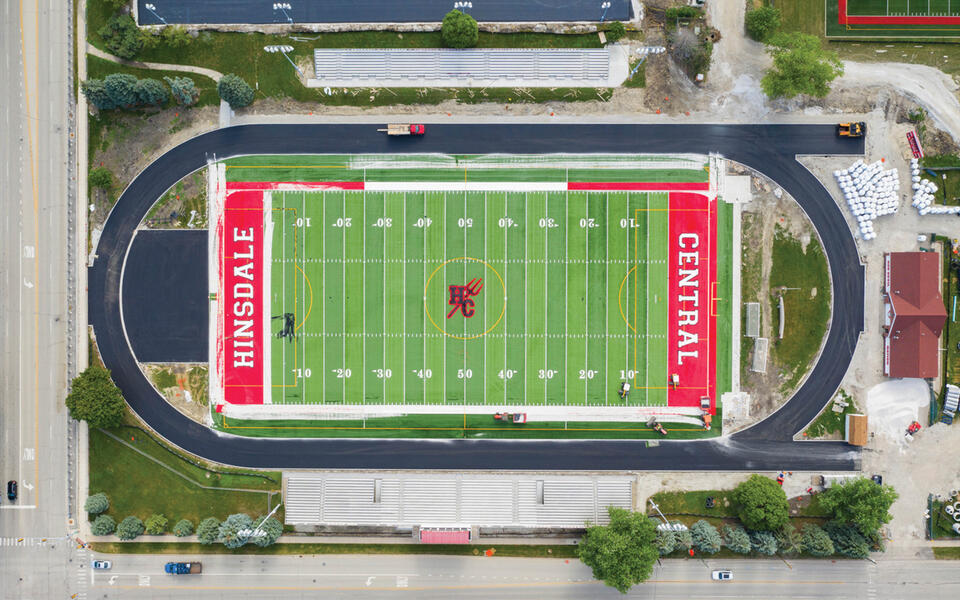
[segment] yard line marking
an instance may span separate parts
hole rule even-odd
[[[326,201],[326,192],[321,192],[321,225],[322,231],[321,256],[324,261],[322,265],[322,281],[323,295],[327,290],[325,277],[327,269],[325,254],[325,250],[328,233],[325,228],[326,226],[325,211]],[[322,314],[321,341],[321,396],[322,404],[325,404],[325,393],[326,363],[325,359],[326,351],[326,333],[325,321],[326,307],[322,305],[321,316]]]
[[[403,336],[403,350],[401,358],[402,363],[401,374],[401,404],[405,404],[406,392],[405,384],[406,360],[406,313],[407,307],[405,301],[407,297],[406,282],[406,274],[407,270],[406,257],[406,230],[405,223],[407,206],[406,199],[407,194],[404,191],[403,196],[402,212],[400,220],[404,263],[402,267],[402,286],[403,292],[401,298],[401,304],[403,308],[402,322]],[[387,398],[384,398],[385,403]]]
[[[421,371],[421,380],[423,392],[423,403],[427,403],[426,388],[426,379],[425,375],[427,359],[426,350],[426,318],[422,318],[423,348]],[[422,241],[423,260],[422,263],[422,282],[425,286],[427,265],[426,256],[426,252],[427,228],[424,222]],[[422,215],[426,218],[427,212],[426,193],[424,190],[423,197]],[[424,302],[428,301],[424,296]]]
[[[590,192],[587,192],[585,202],[585,216],[588,226],[585,230],[584,242],[585,244],[585,257],[587,261],[585,264],[584,278],[585,286],[589,284],[589,236],[590,232],[589,223],[589,202]],[[584,302],[585,314],[585,333],[589,336],[589,307],[588,302],[585,298]],[[589,339],[585,338],[584,348],[585,352],[585,370],[590,370],[589,355]],[[584,385],[584,392],[585,406],[589,404],[589,378],[585,376]]]
[[[548,274],[549,266],[545,263],[544,272],[544,314],[545,322],[544,333],[546,334],[548,330],[549,319],[547,314],[548,308],[548,300],[549,280]],[[549,230],[544,230],[544,258],[548,260],[549,256],[548,250]],[[544,367],[547,368],[548,358],[548,350],[549,342],[545,336],[544,347]],[[545,194],[545,216],[549,221],[549,194]],[[547,405],[547,394],[548,384],[546,380],[544,382],[544,405]]]
[[[444,192],[441,204],[441,225],[441,239],[442,251],[446,256],[446,230],[447,202],[446,195]],[[442,361],[443,375],[441,395],[442,404],[446,405],[446,366],[447,344],[448,337],[444,335],[443,344]],[[443,281],[445,285],[448,280],[446,276],[447,264],[448,263],[444,262],[443,269]]]
[[[464,371],[463,384],[463,405],[466,405],[466,374],[468,362],[467,357],[466,341],[464,338],[463,343],[463,367]],[[463,227],[463,256],[467,256],[467,228]],[[464,191],[463,196],[464,205],[463,216],[466,225],[467,213],[467,191]],[[462,335],[465,339],[466,336],[466,325],[467,319],[463,317],[462,322],[463,324]],[[464,262],[464,279],[466,282],[466,262]]]
[[[345,273],[345,260],[346,256],[345,252],[346,232],[346,191],[342,191],[342,214],[344,226],[341,230],[342,249],[341,253],[342,265],[342,277],[341,284],[342,298],[341,302],[342,314],[342,328],[344,335],[342,346],[342,356],[341,369],[346,369],[345,353],[346,339],[345,306],[346,308],[345,291],[346,284]],[[346,379],[341,377],[342,397],[342,404],[345,404]],[[341,371],[344,375],[346,371]]]
[[[507,324],[508,310],[504,311],[504,338],[503,355],[504,359],[503,366],[505,372],[507,368],[507,335],[509,331]],[[505,281],[509,282],[508,269],[508,230],[504,230],[504,277]],[[504,202],[505,212],[510,215],[509,204],[509,192],[504,192]],[[507,380],[504,380],[503,388],[504,392],[503,399],[505,405],[507,402]],[[510,294],[505,291],[505,304]],[[526,230],[526,219],[525,217],[524,229]],[[527,374],[523,373],[525,379]]]
[[[488,196],[486,191],[484,191],[484,233],[483,235],[484,245],[483,259],[486,263],[487,257],[487,245],[489,218],[488,203]],[[487,344],[486,335],[483,338],[483,370],[484,374],[483,397],[483,404],[487,405],[487,387],[488,383],[487,362]],[[484,297],[483,330],[487,332],[486,317],[488,305],[487,298],[491,295],[487,293]]]
[[[628,220],[627,222],[628,226],[635,225],[627,230],[625,238],[626,240],[625,256],[627,261],[629,261],[630,237],[631,228],[636,231],[635,223],[630,220],[630,202],[631,194],[628,192],[624,194],[625,198],[625,211]],[[624,330],[625,336],[625,345],[624,366],[628,371],[630,363],[629,357],[630,337],[630,323],[626,322]],[[629,308],[629,294],[630,288],[629,281],[626,287],[627,299],[627,305]],[[634,315],[634,333],[636,333],[635,313]],[[633,384],[636,385],[634,370]],[[637,278],[636,272],[634,272],[634,278]],[[630,268],[628,268],[628,277],[629,273]],[[631,267],[635,267],[635,263]]]
[[[528,231],[529,227],[526,227],[524,234],[524,361],[525,367],[529,367],[528,360],[527,337],[527,333],[528,313],[527,315],[528,288],[529,284],[527,263],[528,255],[527,249],[528,239]],[[527,377],[524,377],[524,405],[527,401]],[[524,202],[525,210],[529,209],[528,192],[524,191]],[[529,220],[525,218],[525,221],[529,224]]]
[[[282,240],[281,249],[281,256],[286,262],[286,239],[285,237],[287,212],[286,207],[286,192],[282,192],[282,204],[283,208],[281,220],[281,236]],[[282,269],[281,306],[282,308],[281,315],[286,314],[286,295],[287,291],[286,284],[286,264],[285,262]],[[284,386],[287,374],[286,349],[286,344],[281,344],[282,351],[281,355],[282,361],[282,367],[284,372],[281,378],[281,382]],[[283,390],[284,401],[286,401],[286,392]]]
[[[383,322],[381,331],[382,353],[381,375],[382,387],[382,395],[381,399],[383,403],[387,403],[386,396],[386,378],[385,374],[386,364],[386,310],[384,310],[386,288],[385,284],[386,280],[386,262],[384,261],[382,272],[381,286],[383,291],[383,296],[381,302],[381,310]],[[387,229],[386,225],[387,205],[387,194],[383,192],[382,196],[383,227],[381,227],[383,255],[386,256],[386,245]],[[400,306],[405,308],[401,301]]]
[[[302,196],[301,203],[301,213],[303,220],[302,235],[303,255],[299,255],[298,249],[295,247],[295,254],[301,257],[306,254],[306,240],[307,222],[305,206],[306,192],[301,192]],[[306,282],[305,265],[301,264],[300,269],[305,281],[301,288],[301,311],[305,311],[306,304],[305,299]],[[306,356],[306,341],[304,339],[301,354],[303,371],[301,371],[301,375],[304,373],[307,365]],[[306,403],[306,377],[300,377],[302,382],[301,393],[301,402]],[[305,321],[305,314],[302,322],[302,333],[306,334]],[[294,343],[299,345],[300,341],[295,338]]]
[[[569,362],[568,343],[567,338],[569,334],[569,226],[569,198],[570,192],[566,191],[564,200],[565,204],[564,213],[565,244],[564,247],[565,256],[564,277],[565,322],[564,325],[564,372],[563,376],[564,388],[564,406],[568,405],[568,390],[569,386],[567,380],[569,368]]]
[[[609,405],[609,322],[608,316],[609,310],[609,299],[608,297],[604,305],[604,319],[605,327],[604,350],[605,361],[603,395],[605,405]],[[607,192],[605,199],[605,255],[607,259],[605,271],[605,285],[606,293],[609,293],[609,228],[611,221],[609,210],[609,192]]]
[[[364,284],[361,299],[362,324],[361,329],[363,336],[362,335],[361,365],[360,373],[361,379],[361,404],[365,405],[366,397],[365,391],[366,373],[366,367],[365,363],[366,353],[366,335],[365,322],[367,298],[366,293],[366,287]],[[362,248],[364,263],[361,269],[362,274],[361,281],[365,281],[366,277],[366,252],[365,235],[367,226],[366,209],[366,190],[362,190],[362,218],[361,229],[363,233],[363,248]]]

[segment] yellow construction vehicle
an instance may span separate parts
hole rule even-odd
[[[858,137],[863,137],[866,131],[866,126],[865,122],[855,122],[851,123],[841,123],[837,124],[837,135],[840,137],[849,137],[853,138]]]

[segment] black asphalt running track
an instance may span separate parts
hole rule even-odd
[[[138,0],[138,17],[140,25],[157,25],[163,22],[189,24],[288,24],[288,16],[295,23],[379,23],[440,22],[445,14],[454,8],[454,0],[289,0],[290,10],[273,9],[273,0],[143,0]],[[480,22],[557,22],[615,20],[626,21],[632,18],[631,0],[609,0],[609,7],[604,8],[605,0],[477,0],[465,11]],[[155,12],[146,9],[145,4],[155,4]]]
[[[850,364],[863,325],[864,273],[852,234],[840,209],[821,183],[795,159],[797,155],[862,155],[863,140],[838,140],[832,125],[527,125],[521,124],[429,125],[426,137],[389,137],[376,131],[376,125],[297,125],[248,125],[222,129],[193,138],[166,153],[141,172],[122,195],[105,224],[89,276],[89,315],[103,360],[131,407],[160,435],[181,448],[207,459],[237,466],[266,468],[605,470],[859,470],[860,452],[843,442],[794,442],[791,437],[813,419],[835,392]],[[821,236],[830,267],[833,287],[833,310],[830,330],[819,360],[806,382],[782,408],[762,422],[732,436],[706,441],[664,441],[650,448],[645,441],[593,441],[314,439],[247,438],[220,433],[189,420],[160,397],[140,370],[124,335],[119,296],[121,273],[134,232],[154,201],[184,176],[206,165],[208,159],[254,154],[325,154],[434,152],[452,154],[518,153],[546,154],[561,150],[580,153],[716,153],[761,171],[789,192],[802,206]]]
[[[134,238],[124,267],[122,303],[125,329],[135,356],[141,362],[208,362],[208,327],[209,312],[207,247],[208,235],[207,230],[140,230]]]

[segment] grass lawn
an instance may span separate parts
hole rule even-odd
[[[925,156],[921,161],[921,166],[933,169],[939,175],[935,179],[923,170],[921,176],[927,179],[933,179],[939,188],[936,194],[936,202],[949,205],[955,205],[960,204],[960,170],[945,170],[937,171],[935,167],[960,167],[960,155],[941,155],[939,156]]]
[[[952,529],[954,522],[953,518],[944,511],[944,507],[946,503],[934,500],[931,504],[931,535],[932,539],[960,539],[960,535],[956,534]]]
[[[101,79],[108,75],[115,73],[127,73],[141,79],[146,78],[151,78],[159,80],[167,87],[169,93],[169,86],[163,81],[163,77],[188,77],[192,79],[200,92],[200,96],[196,106],[219,105],[220,101],[216,88],[216,84],[212,79],[198,74],[137,68],[126,66],[91,55],[87,55],[87,73],[88,79]],[[161,108],[176,106],[176,102],[171,97],[166,106]]]
[[[784,338],[772,340],[773,353],[784,374],[783,390],[791,390],[799,383],[821,346],[830,316],[831,291],[828,267],[819,239],[813,236],[805,249],[799,240],[792,237],[778,225],[774,237],[770,279],[771,295],[770,299],[773,318],[773,332],[779,331],[778,297],[782,294],[785,308]]]
[[[110,431],[125,442],[118,442],[100,430],[91,429],[89,443],[90,493],[105,492],[111,501],[109,513],[118,521],[129,515],[135,515],[144,520],[154,513],[165,514],[171,526],[184,517],[196,522],[211,515],[221,519],[233,513],[244,512],[254,517],[268,512],[268,494],[264,491],[280,491],[280,473],[264,473],[253,476],[236,473],[218,473],[205,470],[185,460],[168,450],[138,428],[122,427]],[[131,445],[175,470],[176,474],[134,451],[125,444]],[[233,491],[221,489],[204,489],[200,485],[216,488],[243,488],[251,491]],[[279,493],[273,500],[279,501]]]
[[[841,413],[837,413],[832,410],[836,397],[830,402],[804,432],[808,437],[815,438],[834,433],[844,433],[845,415],[858,413],[858,409],[853,398],[841,389],[838,393],[839,398],[848,403],[848,404]]]
[[[701,515],[722,518],[736,518],[737,514],[732,490],[704,490],[688,492],[662,492],[655,494],[651,498],[665,515]],[[707,497],[714,497],[716,506],[710,509],[706,508],[706,501]]]
[[[279,543],[263,548],[250,544],[237,549],[229,549],[221,544],[203,545],[197,543],[111,542],[94,542],[93,547],[94,552],[133,554],[181,554],[185,555],[206,554],[255,554],[266,555],[289,554],[307,555],[330,554],[400,554],[423,555],[471,555],[482,557],[487,549],[494,549],[497,557],[563,558],[577,558],[577,545],[498,545],[494,542],[482,545],[426,544],[361,544]]]
[[[942,560],[960,560],[960,547],[956,546],[950,546],[946,547],[933,547],[933,551],[935,559]]]
[[[633,73],[632,77],[629,77],[622,85],[629,88],[643,88],[646,84],[645,74],[646,64],[640,64],[639,59],[630,62],[630,73]],[[635,68],[637,72],[633,72]]]
[[[951,268],[952,251],[949,238],[944,238],[942,234],[937,238],[944,244],[943,271],[943,287],[942,294],[946,306],[947,318],[945,323],[941,342],[946,351],[943,357],[944,387],[939,394],[941,401],[945,398],[945,384],[960,385],[960,349],[958,345],[960,341],[960,286],[957,269]]]

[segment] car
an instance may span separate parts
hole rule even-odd
[[[7,496],[10,501],[15,501],[17,498],[17,482],[14,480],[12,480],[7,482]]]
[[[110,569],[112,565],[111,561],[98,560],[94,560],[92,563],[92,568],[94,569],[103,570]]]
[[[712,579],[720,581],[728,581],[733,579],[732,571],[726,570],[714,570],[712,573]]]

